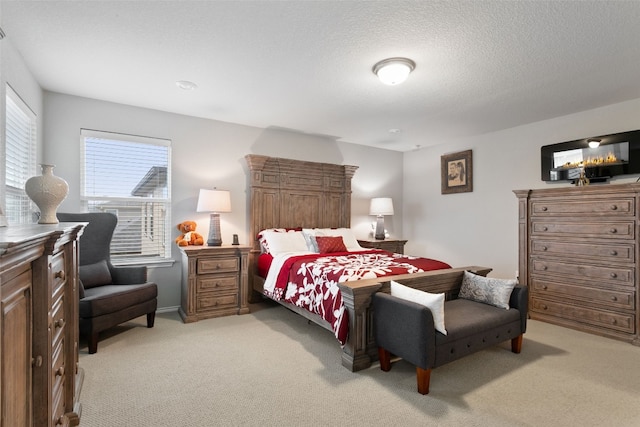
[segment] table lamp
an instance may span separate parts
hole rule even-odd
[[[224,213],[231,212],[230,193],[229,191],[221,190],[215,190],[200,189],[197,207],[197,212],[211,212],[210,219],[209,233],[207,243],[208,246],[221,246],[222,242],[220,228],[220,213]]]
[[[377,215],[377,220],[375,232],[375,236],[374,236],[376,240],[385,240],[384,215],[394,215],[393,203],[391,198],[372,198],[370,204],[370,215]]]

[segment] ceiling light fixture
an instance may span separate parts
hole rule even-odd
[[[178,81],[176,81],[176,85],[181,89],[186,90],[193,90],[197,88],[197,85],[194,83],[190,81],[182,80]]]
[[[599,139],[588,139],[587,141],[590,148],[595,148],[599,147],[601,140]]]
[[[407,58],[394,57],[382,60],[374,65],[372,70],[384,84],[391,85],[396,85],[405,81],[410,73],[414,70],[416,65],[415,62]]]

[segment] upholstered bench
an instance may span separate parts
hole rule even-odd
[[[395,355],[416,366],[418,389],[419,393],[426,395],[429,391],[430,374],[432,369],[478,351],[511,339],[511,348],[514,353],[520,353],[523,335],[526,329],[528,291],[526,287],[516,286],[515,282],[502,292],[502,307],[479,301],[486,297],[473,290],[461,288],[460,295],[467,295],[444,302],[444,294],[439,294],[442,300],[439,306],[429,308],[422,303],[411,301],[411,297],[403,298],[383,293],[377,293],[373,295],[374,329],[381,369],[388,372],[391,367],[391,355]],[[484,287],[496,279],[479,278],[475,276],[475,281],[484,281]],[[435,294],[427,294],[432,301]],[[466,272],[464,277],[474,276]],[[411,292],[427,293],[411,289]]]

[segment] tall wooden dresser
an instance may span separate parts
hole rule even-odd
[[[0,303],[1,307],[0,338],[0,426],[5,427],[75,426],[79,424],[81,412],[79,396],[84,374],[78,364],[78,241],[85,224],[64,223],[55,225],[31,225],[4,227],[0,228]]]
[[[638,308],[640,292],[638,282],[640,223],[640,184],[605,184],[588,186],[514,191],[519,201],[519,270],[520,282],[529,286],[529,313],[532,318],[640,345]]]

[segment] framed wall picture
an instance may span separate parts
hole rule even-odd
[[[472,149],[460,152],[454,153],[441,156],[441,194],[447,194],[469,192],[473,192],[472,179],[473,175],[472,170]]]

